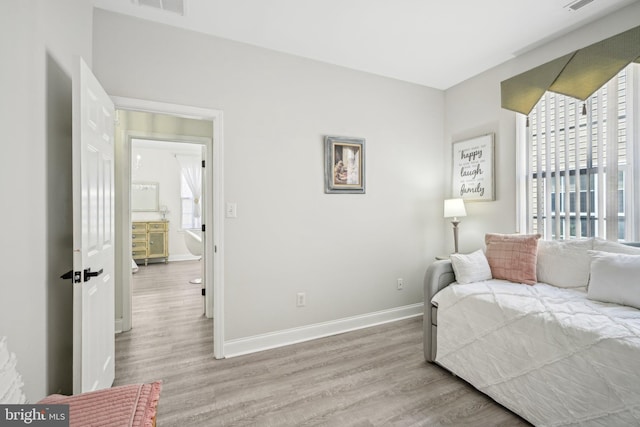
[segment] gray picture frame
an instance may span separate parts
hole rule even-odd
[[[365,139],[361,138],[334,136],[326,136],[324,141],[325,151],[325,193],[330,194],[363,194],[366,192],[365,181],[366,171],[365,166]]]

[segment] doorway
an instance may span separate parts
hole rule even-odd
[[[132,257],[133,284],[137,286],[142,272],[147,276],[152,273],[146,270],[165,271],[160,275],[164,279],[173,279],[171,271],[193,276],[187,281],[195,286],[186,288],[203,296],[199,314],[206,314],[205,295],[204,264],[206,260],[203,244],[202,228],[204,211],[203,202],[207,194],[203,189],[203,170],[202,163],[206,156],[207,143],[211,138],[202,137],[203,143],[198,142],[194,135],[194,140],[177,141],[153,138],[132,138],[130,143],[131,173],[130,185],[132,245],[131,249]],[[184,119],[171,117],[169,121],[163,120],[165,127],[171,123],[187,130],[185,137],[190,137],[197,133],[206,134],[212,131],[211,121],[188,122]],[[120,111],[121,123],[128,123],[133,117],[144,118],[150,113]],[[162,121],[164,116],[153,115],[154,121]],[[132,323],[135,325],[135,315]]]
[[[202,275],[204,286],[204,311],[207,317],[215,317],[213,329],[214,354],[216,358],[224,358],[223,270],[223,212],[221,208],[223,204],[222,111],[212,110],[126,98],[113,97],[114,102],[118,111],[117,118],[120,128],[115,138],[121,142],[116,146],[116,204],[120,206],[116,214],[116,231],[123,242],[116,256],[116,273],[122,286],[116,287],[116,330],[126,331],[132,328],[132,297],[131,244],[132,240],[131,227],[131,184],[132,170],[131,143],[134,138],[168,141],[179,143],[197,143],[205,147],[203,153],[206,166],[203,170],[202,223],[206,227],[203,236],[203,263]],[[206,138],[201,132],[194,136],[186,136],[186,128],[194,122],[205,122],[211,125]],[[171,121],[183,122],[171,132],[162,121],[167,118]],[[131,120],[131,116],[135,116],[136,126],[123,125],[123,122]]]

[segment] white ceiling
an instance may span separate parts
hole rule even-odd
[[[446,89],[517,55],[639,0],[580,0],[587,5],[576,11],[569,9],[578,0],[184,0],[185,10],[184,16],[140,4],[150,0],[93,0],[96,7],[304,57],[440,89]],[[175,3],[183,0],[154,0]]]

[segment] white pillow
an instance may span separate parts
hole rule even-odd
[[[612,253],[616,253],[634,255],[640,255],[640,248],[636,247],[629,246],[624,244],[612,241],[608,241],[600,238],[594,238],[593,250],[607,252]]]
[[[537,281],[558,287],[565,288],[587,287],[589,280],[589,272],[590,258],[588,253],[593,247],[593,239],[574,239],[572,240],[538,240],[538,247],[536,271]]]
[[[590,272],[591,272],[587,296],[590,299],[610,303],[614,303],[634,307],[640,309],[640,261],[640,255],[619,254],[597,251],[589,251],[591,262]]]
[[[491,270],[486,257],[482,250],[478,250],[470,254],[451,254],[450,258],[457,282],[461,284],[464,284],[488,280],[492,278]]]

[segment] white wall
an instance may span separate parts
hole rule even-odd
[[[97,76],[110,94],[224,110],[225,198],[238,204],[238,218],[225,221],[225,281],[226,339],[234,339],[422,302],[423,273],[440,249],[443,233],[441,215],[443,191],[443,92],[258,48],[97,10],[94,16],[94,58]],[[366,138],[367,193],[363,195],[324,195],[323,178],[323,136],[340,135]],[[307,292],[307,308],[295,308],[296,292]],[[395,290],[398,276],[405,280],[405,291]]]
[[[0,17],[0,50],[4,58],[0,73],[1,94],[0,127],[3,133],[4,155],[0,157],[0,193],[6,202],[2,211],[3,234],[2,261],[0,265],[0,335],[8,336],[9,349],[17,354],[19,371],[23,376],[27,398],[33,403],[51,391],[71,392],[71,284],[58,278],[72,267],[72,249],[70,213],[71,181],[70,145],[71,141],[71,78],[75,55],[80,55],[91,65],[92,21],[92,6],[89,0],[8,0],[3,2]]]
[[[175,156],[176,152],[201,158],[200,145],[180,143],[153,142],[157,147],[153,148],[147,143],[142,146],[134,140],[132,146],[132,163],[131,176],[132,182],[157,182],[159,186],[159,205],[168,207],[166,218],[169,222],[169,232],[168,237],[169,257],[171,261],[175,260],[194,259],[186,246],[181,225],[181,168]],[[158,220],[162,218],[160,212],[131,212],[132,221],[141,221]],[[136,165],[136,159],[139,154],[141,161],[139,166]],[[185,146],[197,149],[189,149],[190,153],[185,153]]]
[[[640,23],[640,3],[636,3],[607,17],[586,26],[554,41],[533,50],[447,90],[446,95],[445,143],[444,160],[447,167],[445,174],[449,192],[451,179],[451,143],[460,140],[490,132],[496,133],[496,156],[495,160],[497,201],[466,203],[467,217],[463,218],[460,227],[460,252],[469,252],[484,246],[484,233],[491,232],[512,233],[516,231],[515,165],[516,113],[500,108],[500,85],[501,81],[565,54],[636,26]],[[445,245],[448,249],[453,246],[452,237],[446,236]]]

